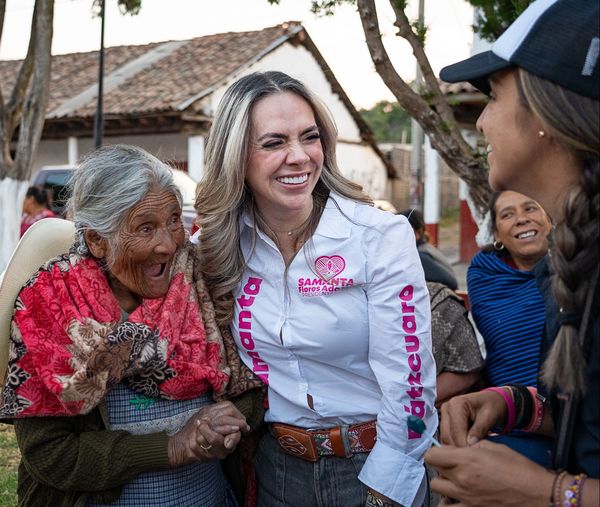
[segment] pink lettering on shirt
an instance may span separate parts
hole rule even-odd
[[[417,329],[417,323],[415,315],[415,306],[410,304],[414,296],[414,289],[412,285],[408,285],[400,291],[399,298],[401,300],[402,320],[402,330],[406,334],[404,338],[407,355],[407,363],[411,371],[408,380],[410,388],[405,391],[410,399],[409,404],[404,406],[404,410],[408,413],[420,418],[425,417],[425,403],[422,399],[423,389],[421,382],[421,368],[422,364],[419,352],[420,346],[420,341],[416,335]],[[422,435],[407,429],[409,439],[420,439]]]
[[[242,309],[239,313],[238,318],[238,325],[241,344],[246,350],[247,355],[252,359],[252,370],[264,383],[268,385],[269,368],[267,363],[261,357],[255,349],[255,343],[252,337],[251,328],[252,330],[252,313],[249,308],[253,305],[256,296],[258,296],[262,279],[253,277],[249,277],[243,289],[244,294],[237,298],[238,303]]]
[[[339,291],[347,287],[351,287],[355,284],[353,279],[339,276],[345,269],[346,265],[345,259],[339,255],[333,255],[331,256],[321,256],[316,259],[314,265],[314,270],[318,277],[310,278],[299,278],[297,286],[299,294],[305,297],[316,297],[331,294]]]

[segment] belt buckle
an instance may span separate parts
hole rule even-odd
[[[291,426],[278,423],[274,423],[271,427],[278,443],[282,450],[288,454],[311,462],[316,462],[319,457],[316,445],[312,436],[309,432],[298,429]]]
[[[330,443],[333,454],[337,457],[350,458],[353,454],[353,452],[350,443],[348,432],[349,425],[345,424],[330,429],[329,431]]]

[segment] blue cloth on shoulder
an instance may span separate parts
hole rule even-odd
[[[467,282],[472,314],[478,329],[484,339],[487,353],[486,360],[486,372],[490,385],[499,386],[510,383],[518,383],[537,387],[538,370],[541,344],[544,331],[544,303],[533,273],[512,268],[502,260],[496,252],[480,252],[473,258],[467,273]]]

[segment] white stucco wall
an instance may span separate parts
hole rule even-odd
[[[336,152],[337,156],[338,165],[343,174],[349,179],[360,184],[366,193],[375,199],[390,200],[390,193],[386,171],[381,160],[374,152],[371,147],[338,143]]]

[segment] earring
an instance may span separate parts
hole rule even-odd
[[[546,133],[544,132],[546,131],[540,130],[538,131],[538,135],[540,138],[545,137]]]
[[[494,240],[493,245],[494,249],[498,251],[501,251],[505,248],[502,242],[497,240]]]

